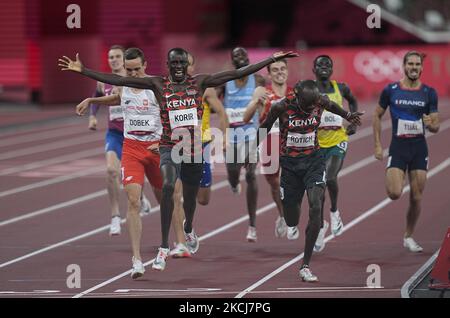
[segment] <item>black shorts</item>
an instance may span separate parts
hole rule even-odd
[[[421,170],[428,170],[428,149],[427,144],[425,138],[398,138],[394,137],[389,148],[389,155],[388,159],[387,168],[398,168],[404,171]]]
[[[315,152],[305,157],[294,158],[282,156],[280,159],[281,170],[280,191],[281,199],[284,201],[288,200],[294,202],[299,202],[306,190],[316,186],[325,188],[326,184],[326,162],[324,154],[319,151],[315,151]]]
[[[202,177],[203,167],[203,163],[197,163],[193,162],[191,163],[182,161],[184,162],[176,163],[172,158],[172,148],[166,147],[159,147],[160,155],[160,168],[164,165],[169,164],[174,166],[176,170],[177,176],[182,182],[191,185],[200,185],[200,181]]]

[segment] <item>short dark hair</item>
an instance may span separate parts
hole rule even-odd
[[[425,58],[427,54],[416,51],[412,50],[413,51],[408,51],[404,56],[403,61],[403,65],[405,65],[406,64],[409,57],[414,55],[420,57],[422,65]]]
[[[167,56],[167,60],[169,60],[169,57],[172,52],[176,52],[175,53],[184,55],[188,56],[188,52],[185,49],[177,47],[178,48],[173,48],[169,50]]]
[[[119,45],[113,45],[109,48],[109,52],[111,50],[118,49],[122,51],[123,53],[125,52],[125,48],[123,46]]]
[[[243,47],[237,46],[239,47],[235,47],[231,50],[230,55],[232,59],[233,57],[233,55],[234,51],[239,50],[243,50],[248,56],[248,51]]]
[[[313,66],[315,66],[317,62],[320,58],[326,58],[330,60],[332,65],[333,65],[333,61],[332,58],[328,55],[320,55],[316,57],[313,62]]]
[[[316,82],[313,80],[302,80],[296,83],[294,89],[299,93],[303,92],[306,89],[310,89],[312,90],[318,88]]]
[[[288,60],[284,58],[282,59],[281,59],[275,62],[283,62],[286,66],[288,65],[287,61]],[[273,64],[271,63],[272,64],[267,65],[267,70],[270,74],[270,66]]]
[[[145,61],[145,56],[142,50],[138,48],[133,47],[125,50],[124,55],[124,59],[126,60],[130,60],[138,58],[138,57],[141,58],[142,63],[146,62]]]

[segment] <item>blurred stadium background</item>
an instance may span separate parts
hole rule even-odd
[[[290,0],[265,1],[257,0],[192,0],[188,1],[168,0],[17,0],[0,2],[0,110],[32,105],[41,109],[49,106],[72,104],[93,93],[94,83],[76,75],[59,72],[56,59],[62,55],[73,57],[79,52],[82,60],[88,67],[108,71],[106,56],[108,48],[115,43],[126,47],[137,46],[144,50],[150,63],[148,74],[165,74],[166,51],[172,47],[183,47],[197,55],[197,72],[212,72],[230,68],[229,50],[238,44],[249,49],[251,62],[280,49],[294,49],[301,52],[302,57],[290,63],[290,82],[312,77],[312,60],[318,54],[329,54],[335,61],[334,78],[348,83],[359,99],[376,99],[384,84],[402,77],[401,58],[405,50],[417,49],[427,54],[423,81],[437,89],[440,97],[448,97],[450,93],[450,0],[351,0],[347,1],[337,0],[312,1]],[[81,29],[69,29],[66,25],[67,5],[77,3],[81,9]],[[370,13],[365,10],[371,2],[381,7],[381,28],[370,29],[365,25]]]

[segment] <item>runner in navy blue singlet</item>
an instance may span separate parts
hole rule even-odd
[[[439,129],[438,106],[438,99],[436,91],[431,87],[421,83],[420,78],[423,68],[424,54],[414,51],[410,51],[404,56],[403,65],[405,77],[400,81],[387,85],[381,93],[379,105],[374,112],[373,123],[376,159],[383,160],[383,149],[381,143],[381,118],[389,106],[392,123],[392,139],[389,150],[386,174],[386,190],[390,199],[395,200],[401,197],[406,172],[407,172],[411,188],[409,205],[407,214],[403,245],[412,252],[421,252],[423,249],[412,237],[420,212],[422,195],[425,185],[429,159],[425,133],[426,128],[433,133],[437,133]]]

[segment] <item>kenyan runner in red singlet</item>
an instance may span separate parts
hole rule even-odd
[[[305,248],[303,264],[300,270],[300,276],[305,281],[318,281],[317,276],[313,275],[309,268],[309,264],[313,250],[321,225],[322,201],[325,185],[325,157],[319,151],[319,145],[317,135],[317,131],[320,124],[322,114],[325,109],[342,117],[356,125],[360,125],[360,117],[362,113],[355,112],[353,113],[347,112],[324,95],[321,95],[315,82],[310,79],[297,83],[294,89],[295,94],[288,95],[285,99],[272,106],[266,119],[260,128],[270,129],[277,118],[280,123],[280,132],[281,146],[280,161],[282,169],[281,176],[281,185],[280,189],[285,219],[288,226],[288,231],[295,231],[294,227],[298,225],[300,211],[299,206],[299,197],[301,200],[306,190],[309,204],[309,220],[306,231],[305,240]]]

